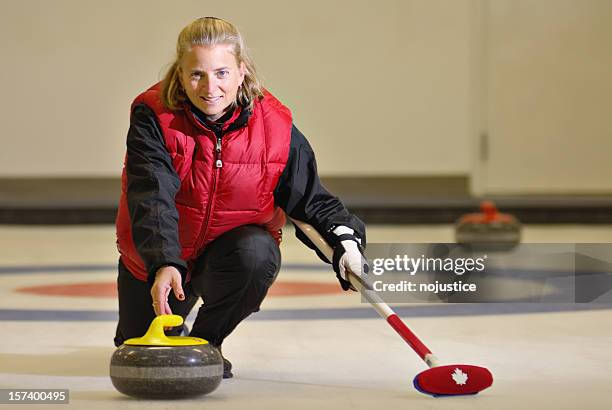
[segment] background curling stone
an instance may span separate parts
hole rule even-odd
[[[455,228],[455,239],[457,243],[475,247],[496,250],[508,250],[513,248],[519,244],[521,239],[521,224],[515,217],[509,214],[499,212],[492,201],[483,201],[480,206],[482,212],[463,215],[456,223]]]
[[[194,397],[210,393],[219,386],[223,375],[223,364],[221,355],[216,348],[203,339],[183,336],[167,337],[164,332],[164,327],[178,326],[183,323],[182,317],[175,315],[160,315],[153,320],[145,336],[128,340],[115,351],[110,361],[110,378],[115,388],[120,392],[130,396],[147,399],[170,399]]]

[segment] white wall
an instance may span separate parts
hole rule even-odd
[[[2,124],[0,176],[118,176],[122,165],[130,102],[143,89],[160,79],[164,67],[172,60],[177,34],[183,26],[199,16],[212,15],[228,19],[242,30],[267,87],[293,109],[296,124],[315,146],[322,175],[468,175],[472,165],[470,149],[471,72],[470,25],[472,0],[333,0],[287,1],[278,0],[221,2],[142,0],[118,1],[24,0],[4,2],[0,20],[0,45],[2,52],[0,118]]]
[[[121,170],[130,103],[139,92],[160,79],[173,54],[179,29],[199,16],[215,15],[232,21],[242,30],[267,87],[293,110],[296,125],[306,134],[316,151],[322,176],[390,175],[395,176],[471,176],[473,192],[505,194],[540,193],[611,193],[612,122],[609,113],[612,102],[612,1],[606,0],[348,0],[204,2],[200,0],[164,1],[24,0],[4,1],[0,21],[1,73],[0,130],[0,177],[117,177]],[[489,158],[481,162],[478,140],[481,131],[489,134]]]
[[[486,82],[486,130],[489,136],[489,154],[480,171],[481,185],[484,192],[498,194],[587,194],[612,193],[612,0],[489,0],[486,5],[486,58],[484,62]]]

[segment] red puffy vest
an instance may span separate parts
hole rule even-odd
[[[131,106],[144,103],[155,112],[165,140],[165,144],[181,182],[175,201],[179,216],[178,228],[180,244],[182,248],[181,258],[186,261],[191,269],[194,259],[202,252],[206,245],[225,232],[242,225],[255,224],[265,227],[280,243],[281,229],[285,222],[284,212],[274,205],[273,192],[288,160],[292,122],[291,111],[266,91],[264,98],[255,102],[247,126],[225,134],[222,139],[220,157],[216,150],[216,138],[213,132],[200,124],[188,108],[177,111],[168,110],[160,101],[160,84],[158,83],[137,97]],[[147,281],[147,270],[134,245],[131,232],[131,224],[126,195],[127,178],[124,164],[122,179],[122,192],[116,222],[118,247],[122,262],[137,279]],[[226,126],[235,118],[236,113]]]

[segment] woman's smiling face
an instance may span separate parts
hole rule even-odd
[[[199,109],[207,115],[208,119],[214,121],[221,117],[235,102],[238,90],[244,80],[245,68],[243,63],[238,65],[231,45],[221,44],[212,46],[194,46],[184,54],[180,64],[180,80],[190,101]]]

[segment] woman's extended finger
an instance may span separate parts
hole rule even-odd
[[[171,315],[172,313],[170,306],[167,299],[166,299],[164,303],[164,308],[165,314]]]
[[[161,314],[161,307],[159,302],[153,301],[152,305],[156,316],[157,316]]]

